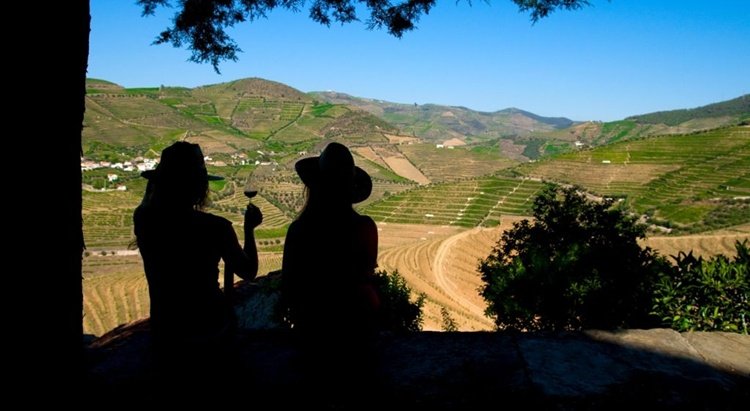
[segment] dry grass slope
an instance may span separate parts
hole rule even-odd
[[[143,270],[143,263],[139,255],[117,256],[105,256],[93,255],[83,259],[84,316],[83,321],[84,333],[99,336],[120,325],[148,317],[150,308],[147,282]],[[269,272],[281,269],[281,254],[261,252],[259,256],[259,276],[265,275]],[[239,277],[235,277],[235,281],[240,281]]]

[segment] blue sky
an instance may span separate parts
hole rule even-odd
[[[514,106],[543,116],[564,116],[576,120],[617,120],[631,115],[669,109],[696,107],[750,93],[750,35],[749,0],[592,0],[594,6],[571,12],[558,12],[534,24],[508,0],[465,2],[443,1],[417,24],[419,28],[398,39],[383,31],[368,31],[363,22],[325,27],[311,21],[305,11],[294,13],[279,10],[269,14],[269,18],[239,25],[230,31],[242,50],[238,62],[223,62],[220,76],[208,65],[188,62],[189,51],[165,45],[150,45],[158,33],[168,25],[174,10],[162,9],[156,16],[143,18],[134,0],[91,0],[92,25],[88,76],[108,80],[129,87],[166,85],[192,87],[250,77],[259,77],[284,83],[305,92],[333,90],[357,96],[403,103],[432,103],[467,107],[488,112]]]

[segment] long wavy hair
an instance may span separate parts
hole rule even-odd
[[[149,180],[142,200],[140,206],[161,208],[162,210],[192,208],[193,210],[200,211],[204,209],[209,203],[209,196],[208,181],[201,183],[195,183],[190,190],[174,192],[167,186]],[[138,249],[137,238],[133,237],[126,248],[133,250]]]
[[[139,207],[143,207],[168,213],[179,212],[183,210],[191,210],[202,211],[209,203],[209,194],[208,175],[199,145],[185,142],[178,142],[162,151],[162,161],[155,171],[148,174],[143,174],[148,180],[144,196]],[[137,238],[130,243],[128,248],[133,249],[137,248]],[[170,154],[166,154],[168,149]]]

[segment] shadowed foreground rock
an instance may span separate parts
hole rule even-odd
[[[302,405],[327,409],[378,408],[403,404],[412,408],[461,409],[489,404],[493,407],[557,409],[567,410],[630,409],[640,406],[655,406],[659,409],[745,409],[750,402],[750,336],[727,333],[680,333],[666,329],[583,332],[579,333],[527,334],[499,332],[464,333],[429,332],[381,336],[377,350],[377,377],[364,398],[343,402],[335,395],[324,397],[308,391],[310,387],[340,377],[327,375],[328,369],[315,370],[313,376],[304,377],[290,333],[282,329],[260,330],[243,329],[240,336],[240,350],[235,361],[239,372],[236,384],[217,397],[248,405]],[[148,321],[142,321],[118,329],[94,342],[90,349],[89,390],[109,400],[126,397],[138,401],[155,381],[149,377],[150,363]],[[185,402],[190,402],[190,392],[183,393]],[[261,323],[247,320],[244,325]]]

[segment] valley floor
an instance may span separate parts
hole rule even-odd
[[[460,331],[493,330],[493,322],[484,315],[485,303],[478,291],[483,283],[476,269],[480,260],[488,255],[502,233],[522,217],[504,217],[498,227],[465,229],[452,226],[440,226],[379,223],[380,248],[378,261],[380,269],[391,271],[396,270],[405,278],[414,293],[424,293],[426,297],[423,329],[428,330],[442,330],[446,321],[452,320]],[[125,255],[117,253],[104,256],[96,253],[84,259],[84,329],[87,334],[100,335],[119,325],[147,317],[149,308],[148,291],[139,255]],[[675,255],[681,251],[692,251],[697,255],[709,256],[717,254],[734,255],[734,241],[750,240],[750,223],[714,232],[685,236],[653,236],[644,240],[643,245],[651,247],[663,255]],[[260,276],[281,268],[281,253],[260,253]]]

